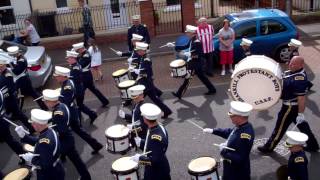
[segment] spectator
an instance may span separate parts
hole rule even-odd
[[[214,30],[212,25],[207,24],[207,20],[205,17],[201,17],[198,21],[197,37],[201,42],[202,47],[203,51],[203,57],[205,69],[206,74],[211,77],[213,76],[213,60],[214,54],[213,56],[214,47],[212,42],[214,34]]]
[[[84,45],[87,49],[88,45],[88,39],[90,38],[95,39],[95,32],[94,32],[92,20],[91,15],[90,9],[88,5],[83,1],[85,0],[78,0],[80,7],[82,7],[83,25],[84,41]]]
[[[229,65],[229,72],[232,73],[233,73],[233,66],[232,68],[233,60],[233,43],[235,39],[235,35],[234,30],[230,27],[230,23],[226,18],[223,23],[223,28],[219,30],[219,41],[220,59],[220,63],[222,66],[222,68],[221,75],[225,75],[226,71],[224,66]]]
[[[24,21],[26,28],[25,30],[20,31],[20,38],[24,39],[28,39],[29,38],[31,42],[32,47],[33,46],[37,46],[40,42],[40,37],[34,26],[31,21],[32,20],[28,18],[24,20]]]
[[[89,38],[88,43],[89,46],[88,51],[91,56],[91,69],[93,76],[94,80],[96,81],[101,80],[103,79],[103,75],[100,68],[102,62],[101,61],[101,52],[96,44],[95,40],[91,38]]]

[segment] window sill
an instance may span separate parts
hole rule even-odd
[[[162,12],[171,12],[180,11],[181,9],[181,5],[179,4],[177,5],[172,5],[168,6],[162,10],[164,11]],[[197,9],[202,8],[202,7],[201,3],[197,2],[194,4],[196,10]]]

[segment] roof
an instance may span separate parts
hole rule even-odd
[[[249,10],[243,11],[239,13],[232,13],[227,15],[229,18],[236,21],[250,19],[255,18],[272,17],[270,18],[279,17],[288,17],[287,14],[280,10],[276,9],[251,9],[253,10]]]

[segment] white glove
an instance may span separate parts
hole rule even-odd
[[[140,146],[141,142],[141,138],[139,137],[135,137],[134,139],[137,146]]]
[[[133,127],[132,124],[127,124],[127,126],[126,127],[131,131]]]
[[[133,72],[134,72],[134,68],[135,70],[134,66],[129,66],[128,69],[128,71]]]
[[[127,61],[130,65],[132,63],[133,57],[132,59],[131,57],[127,59]]]
[[[223,143],[221,143],[219,147],[219,150],[222,151],[224,149],[226,148],[223,148],[227,146],[226,142]]]
[[[300,124],[305,121],[305,117],[303,113],[298,113],[298,116],[296,118],[296,123],[299,124]]]
[[[206,133],[212,134],[213,133],[213,129],[209,128],[205,128],[204,127],[203,132]]]
[[[137,162],[139,162],[139,157],[140,159],[141,154],[135,154],[135,155],[130,157],[131,160]]]
[[[119,117],[124,119],[125,117],[125,112],[121,109],[119,109],[118,113]]]
[[[116,53],[118,56],[122,56],[122,52],[121,51],[117,51]]]
[[[171,42],[168,42],[166,45],[166,46],[171,48],[175,47],[175,44]]]
[[[23,158],[30,166],[31,164],[32,159],[36,156],[40,156],[39,155],[28,152],[29,153],[20,154],[19,157]]]
[[[186,75],[185,78],[188,79],[191,77],[191,72],[188,70]]]
[[[15,129],[16,132],[20,138],[24,138],[24,137],[26,134],[25,130],[26,131],[23,127],[24,126],[17,126]]]
[[[133,69],[133,72],[138,75],[140,72],[140,70],[138,69]]]
[[[189,57],[191,57],[191,52],[187,51],[189,52],[184,52],[184,56]]]

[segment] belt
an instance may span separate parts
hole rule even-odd
[[[293,102],[287,101],[283,101],[284,106],[285,105],[289,105],[287,106],[292,105],[298,105],[298,102]]]

